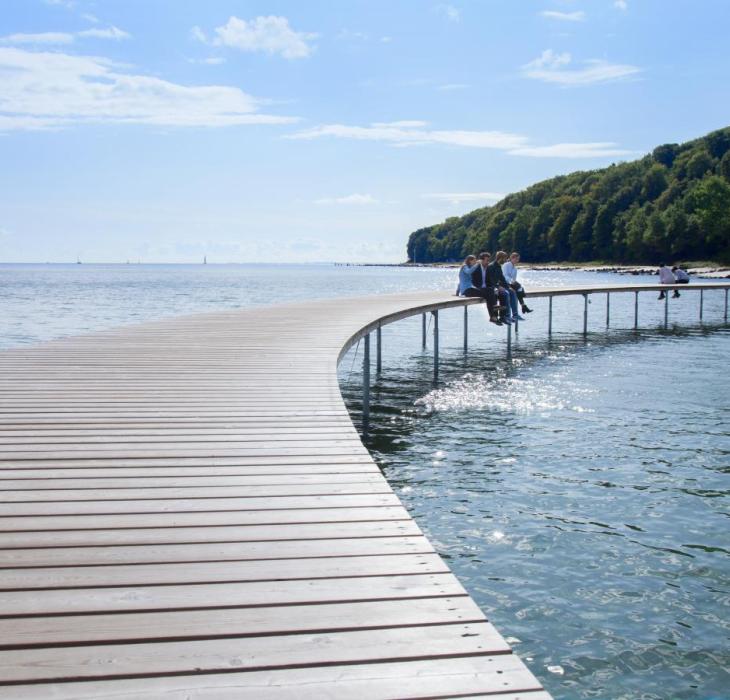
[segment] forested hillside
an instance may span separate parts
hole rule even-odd
[[[494,206],[478,209],[462,217],[453,217],[440,224],[418,230],[409,236],[408,259],[420,263],[461,260],[468,253],[501,249],[521,251],[524,261],[610,261],[620,263],[656,263],[662,260],[711,260],[730,263],[730,130],[729,126],[688,143],[660,145],[642,159],[591,171],[581,171],[539,182],[520,192],[509,195]]]

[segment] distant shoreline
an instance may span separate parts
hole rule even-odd
[[[624,275],[653,275],[658,274],[657,266],[619,265],[588,263],[545,263],[539,264],[521,263],[520,267],[525,270],[548,271],[571,271],[606,272]],[[686,269],[691,276],[712,279],[730,279],[730,267],[716,265],[712,263],[698,263],[689,265]],[[373,267],[437,268],[456,269],[460,267],[462,263],[420,263],[404,262],[402,263],[334,263],[338,266]]]

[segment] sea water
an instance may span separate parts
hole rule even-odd
[[[705,292],[702,322],[699,318],[699,294],[689,289],[671,301],[668,327],[664,329],[664,305],[649,291],[640,295],[638,332],[633,329],[634,294],[612,294],[607,322],[606,295],[590,295],[588,335],[582,336],[583,298],[555,297],[553,335],[547,335],[547,300],[535,299],[507,354],[506,330],[489,324],[482,306],[469,307],[469,353],[463,353],[463,310],[440,312],[440,373],[437,385],[432,382],[432,338],[422,350],[420,316],[383,328],[383,374],[373,383],[370,427],[366,443],[396,492],[488,617],[556,698],[654,699],[708,699],[729,697],[730,539],[728,535],[728,474],[730,470],[729,329],[724,320],[724,292]],[[177,314],[328,296],[454,288],[455,270],[314,266],[95,266],[0,266],[0,348],[31,344],[56,337]],[[521,272],[526,287],[653,282],[656,278],[626,277],[591,272]],[[363,349],[354,347],[340,363],[340,384],[355,421],[359,422]]]

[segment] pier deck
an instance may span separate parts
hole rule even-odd
[[[437,292],[288,304],[169,319],[2,352],[0,358],[0,693],[3,698],[221,699],[226,698],[434,698],[489,695],[502,700],[547,700],[549,696],[480,611],[400,503],[361,442],[342,401],[335,369],[345,348],[381,317],[409,315],[414,307],[461,306],[465,301]]]

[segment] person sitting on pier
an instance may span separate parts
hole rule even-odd
[[[495,297],[494,288],[486,285],[486,275],[484,271],[486,268],[486,263],[478,264],[475,255],[468,255],[459,271],[459,287],[458,292],[460,296],[473,297],[480,297],[484,299],[489,313],[489,321],[498,325],[503,325],[496,315],[495,306]]]
[[[687,284],[690,282],[690,278],[687,272],[679,267],[674,265],[671,270],[675,278],[675,284]],[[673,299],[680,296],[679,290],[674,290]]]
[[[520,260],[520,256],[518,252],[512,252],[509,257],[509,260],[502,265],[502,270],[505,278],[511,289],[516,293],[517,299],[521,307],[522,313],[531,313],[532,309],[528,308],[525,302],[525,292],[524,288],[517,280],[517,265]],[[516,315],[516,309],[513,308],[513,311]]]
[[[502,267],[503,263],[507,260],[507,254],[503,251],[498,251],[495,255],[495,260],[488,267],[489,278],[491,283],[497,288],[497,293],[501,303],[505,308],[505,315],[502,320],[506,323],[510,324],[518,320],[523,320],[525,319],[517,314],[517,297],[516,293],[509,285],[503,274]]]
[[[661,263],[658,271],[659,279],[660,284],[672,285],[676,283],[675,277],[672,271],[665,263]],[[658,299],[661,300],[665,298],[665,294],[664,290],[661,290]],[[675,289],[675,296],[678,296],[678,294]]]

